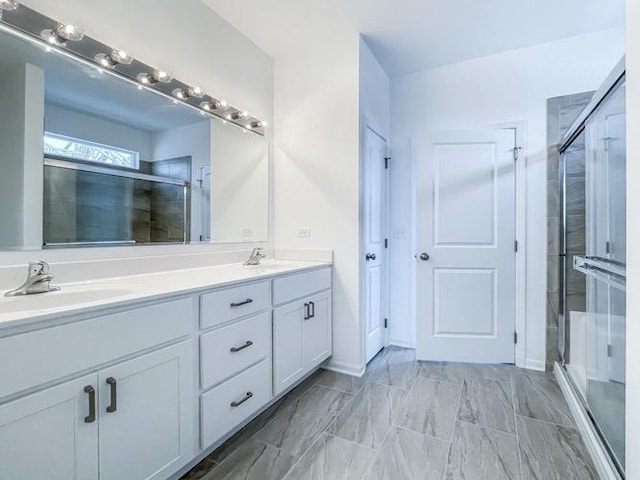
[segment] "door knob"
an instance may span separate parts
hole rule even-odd
[[[372,260],[376,260],[376,254],[374,253],[367,253],[365,258],[366,258],[367,261]]]
[[[423,261],[428,261],[430,258],[429,254],[428,254],[425,252],[424,252],[420,254],[420,259]]]

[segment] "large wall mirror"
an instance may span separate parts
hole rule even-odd
[[[269,168],[267,139],[159,95],[99,68],[5,31],[0,33],[0,250],[13,250],[89,246],[162,244],[204,242],[253,242],[268,240]]]

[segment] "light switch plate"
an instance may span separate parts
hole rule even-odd
[[[310,238],[311,236],[311,228],[305,227],[301,227],[297,229],[297,237],[302,238]]]

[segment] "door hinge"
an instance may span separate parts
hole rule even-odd
[[[384,320],[384,327],[385,329],[388,328],[388,320],[386,317]]]
[[[518,250],[518,242],[516,239],[514,242],[514,252],[516,252],[517,254]]]
[[[385,157],[384,162],[385,160],[384,166],[385,164],[385,169],[388,169],[389,167],[389,163],[391,159],[391,157]]]
[[[613,350],[613,346],[610,344],[608,344],[607,347],[607,357],[612,357]]]
[[[384,244],[384,248],[387,249],[389,244],[388,238],[387,240],[385,237]]]
[[[514,147],[513,151],[514,153],[514,161],[518,161],[519,159],[520,149],[521,151],[522,147]]]
[[[516,331],[514,331],[514,344],[517,344],[518,342],[518,335]]]

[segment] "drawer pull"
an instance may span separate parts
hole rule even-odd
[[[244,398],[241,400],[237,402],[235,401],[231,402],[231,407],[237,407],[241,405],[248,400],[253,397],[253,393],[251,392],[247,392]]]
[[[116,380],[112,377],[108,377],[106,380],[106,384],[110,385],[110,405],[105,409],[109,413],[114,413],[117,409],[117,384]]]
[[[233,353],[235,353],[247,348],[253,345],[253,342],[251,341],[247,341],[245,344],[239,347],[233,347],[229,350]]]
[[[89,415],[84,418],[84,423],[90,423],[95,422],[96,418],[96,394],[95,390],[92,386],[88,385],[84,387],[84,392],[88,394],[89,410]]]
[[[309,302],[310,310],[309,318],[314,318],[315,316],[315,303],[311,301]]]
[[[251,298],[247,298],[246,300],[239,302],[232,302],[230,305],[230,307],[237,307],[245,305],[253,302],[253,299]]]
[[[310,313],[310,308],[309,303],[304,303],[304,320],[307,320],[311,318]]]

